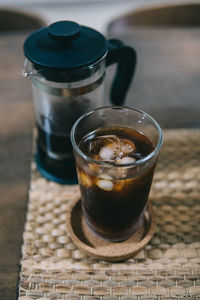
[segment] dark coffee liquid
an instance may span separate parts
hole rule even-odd
[[[37,145],[37,164],[39,165],[39,169],[42,171],[43,175],[51,180],[56,181],[60,183],[76,183],[77,179],[75,163],[73,156],[73,151],[70,139],[69,137],[55,135],[45,131],[39,126],[37,125],[38,134]]]
[[[102,176],[99,168],[99,174],[95,175],[78,166],[78,173],[81,191],[83,198],[83,211],[87,223],[95,232],[101,236],[114,241],[119,241],[128,238],[140,225],[148,198],[154,171],[155,163],[141,172],[137,172],[136,167],[126,168],[117,168],[118,162],[112,161],[113,165],[110,169],[111,173],[107,172],[107,174]],[[99,153],[104,145],[110,146],[110,142],[118,138],[116,141],[119,145],[119,141],[126,141],[124,148],[121,147],[119,153],[123,156],[121,150],[126,149],[125,160],[137,160],[143,158],[153,151],[154,147],[147,137],[135,130],[127,128],[116,127],[114,128],[108,128],[95,131],[83,138],[79,146],[81,150],[89,156],[97,160],[102,160]],[[102,136],[108,137],[110,141],[105,140]],[[116,179],[122,172],[121,179]]]
[[[39,126],[37,124],[38,136],[38,140],[40,145],[49,155],[51,157],[55,160],[55,159],[60,160],[72,157],[73,153],[72,145],[71,144],[70,137],[56,135],[45,131]]]

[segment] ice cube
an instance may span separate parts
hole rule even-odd
[[[91,187],[92,183],[91,179],[90,178],[85,172],[81,171],[78,172],[78,173],[80,181],[80,184],[84,185],[86,187]]]
[[[89,146],[89,152],[94,151],[96,152],[95,149],[99,149],[100,148],[108,145],[114,143],[118,142],[118,137],[115,135],[104,135],[102,136],[98,136],[91,140]]]
[[[135,144],[130,140],[125,138],[120,139],[118,136],[114,135],[106,135],[102,136],[98,136],[94,142],[90,144],[90,151],[92,151],[97,152],[93,150],[98,150],[98,154],[98,159],[102,161],[112,162],[116,162],[129,154],[130,154],[136,150]]]
[[[99,156],[101,160],[106,161],[112,161],[114,159],[115,155],[115,151],[114,146],[113,144],[109,144],[109,145],[102,147],[99,153]]]
[[[122,168],[118,167],[114,167],[110,169],[109,172],[109,176],[111,176],[113,180],[124,178],[128,177],[127,176],[127,173],[126,168],[120,167]]]
[[[102,159],[104,161],[118,161],[124,157],[122,156],[124,156],[133,152],[136,150],[135,144],[130,140],[126,139],[121,139],[116,136],[114,137],[116,138],[112,138],[113,140],[112,142],[101,148],[100,152],[99,153],[100,159]],[[110,138],[109,138],[110,140],[112,139]]]
[[[132,163],[136,161],[137,160],[131,157],[126,156],[122,158],[118,160],[117,159],[117,164],[128,164]]]
[[[113,185],[112,181],[108,180],[100,179],[98,180],[97,181],[97,186],[101,189],[105,190],[106,191],[111,191],[113,189]]]
[[[99,174],[99,178],[101,179],[105,179],[108,180],[106,179],[111,180],[113,179],[109,174],[104,172],[105,171],[100,170]]]
[[[88,165],[90,170],[90,174],[98,174],[99,172],[99,166],[95,163],[89,163]]]
[[[123,154],[124,155],[128,154],[136,150],[135,144],[130,140],[126,139],[120,139],[120,149]]]

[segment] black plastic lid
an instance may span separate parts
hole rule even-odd
[[[36,31],[27,38],[24,44],[24,54],[31,62],[42,67],[57,69],[70,69],[83,67],[91,64],[100,59],[107,51],[107,41],[103,35],[95,30],[70,21],[60,21],[55,23],[54,23],[49,26]]]

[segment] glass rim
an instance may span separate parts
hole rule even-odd
[[[73,148],[78,154],[86,160],[91,163],[93,163],[106,167],[106,166],[119,168],[126,167],[131,167],[140,165],[146,162],[156,155],[159,151],[163,143],[163,135],[162,130],[158,122],[151,116],[145,112],[141,110],[133,108],[126,106],[104,106],[92,110],[84,114],[76,120],[71,130],[70,136]],[[100,110],[104,110],[106,109],[121,109],[121,110],[125,109],[134,111],[144,115],[149,119],[151,120],[158,132],[159,136],[159,138],[156,146],[154,150],[146,156],[133,162],[122,164],[117,164],[113,162],[103,161],[96,160],[90,157],[81,150],[80,149],[77,144],[74,137],[75,135],[76,128],[80,121],[84,119],[95,112]]]

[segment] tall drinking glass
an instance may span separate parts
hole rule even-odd
[[[122,241],[129,238],[133,234],[142,226],[144,218],[144,214],[148,204],[148,198],[155,168],[162,143],[162,132],[158,123],[149,115],[144,112],[132,108],[111,106],[97,109],[85,114],[78,119],[74,125],[71,132],[71,137],[75,158],[82,200],[82,208],[84,220],[88,227],[96,234],[103,238],[113,241]]]

